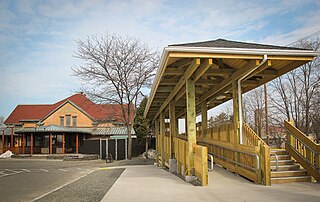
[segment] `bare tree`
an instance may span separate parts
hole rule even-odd
[[[252,126],[257,134],[258,134],[261,138],[264,124],[264,117],[265,109],[264,111],[265,105],[264,96],[264,92],[262,87],[259,87],[245,94],[243,103],[246,113],[245,111],[245,116],[244,118],[247,123]]]
[[[4,123],[5,119],[5,117],[1,115],[0,116],[0,124]]]
[[[128,36],[124,37],[117,35],[111,35],[107,34],[101,37],[95,36],[89,37],[84,41],[80,40],[76,41],[78,46],[75,56],[83,61],[83,64],[73,68],[74,75],[79,77],[84,82],[83,89],[88,95],[96,101],[102,103],[113,103],[121,105],[123,123],[126,125],[128,138],[128,158],[132,159],[132,141],[131,132],[132,118],[134,114],[133,106],[137,101],[142,89],[151,85],[151,79],[154,75],[154,71],[158,65],[159,61],[159,56],[157,52],[153,51],[145,44],[138,39]]]
[[[320,61],[319,58],[302,66],[271,82],[272,92],[270,95],[271,105],[275,114],[278,113],[272,120],[283,123],[283,119],[293,119],[297,127],[306,134],[315,133],[315,127],[310,126],[314,126],[317,119],[316,116],[320,113],[316,111],[319,107],[317,104],[318,94],[320,90]],[[309,48],[318,51],[320,48],[320,40],[319,39],[312,41],[298,41],[300,42],[294,45],[301,48]]]

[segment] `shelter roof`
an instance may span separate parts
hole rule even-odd
[[[216,39],[218,40],[214,40],[199,42],[188,43],[180,44],[173,44],[168,46],[175,46],[194,47],[208,47],[227,48],[241,48],[260,49],[269,49],[288,50],[310,50],[308,49],[304,49],[292,47],[280,46],[270,45],[254,43],[250,43],[244,42],[234,41],[223,39]]]
[[[159,116],[161,112],[165,112],[165,117],[168,117],[169,102],[175,103],[176,117],[180,118],[184,116],[186,112],[186,81],[190,79],[195,83],[196,103],[196,112],[199,114],[201,110],[201,105],[206,105],[208,110],[213,108],[231,99],[232,99],[232,85],[241,78],[244,77],[241,83],[242,91],[244,93],[272,80],[292,70],[313,60],[313,59],[320,54],[312,50],[261,44],[232,41],[221,39],[216,40],[182,44],[175,44],[164,48],[159,66],[150,94],[144,115],[146,117],[153,120]]]

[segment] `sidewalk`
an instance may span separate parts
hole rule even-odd
[[[244,201],[248,202],[253,201],[306,201],[310,202],[315,201],[319,202],[320,196],[320,184],[310,183],[295,183],[266,186],[254,184],[215,165],[213,172],[209,172],[209,186],[205,187],[197,187],[185,182],[176,176],[158,167],[150,165],[140,166],[127,167],[126,169],[104,197],[101,201],[119,201],[123,202],[142,201],[140,202],[149,201],[181,201],[185,202],[190,201]]]

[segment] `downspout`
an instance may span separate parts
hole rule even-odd
[[[239,123],[239,130],[240,144],[242,144],[242,128],[243,124],[242,107],[242,96],[241,85],[241,81],[249,75],[254,71],[261,66],[266,62],[268,57],[267,54],[264,54],[263,61],[262,59],[261,63],[246,74],[242,76],[242,77],[238,79],[238,105]]]

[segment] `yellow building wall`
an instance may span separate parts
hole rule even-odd
[[[92,123],[93,121],[87,116],[82,112],[69,103],[67,103],[64,105],[48,117],[43,121],[44,125],[47,126],[53,124],[60,126],[60,117],[63,116],[64,118],[64,126],[66,126],[66,115],[70,115],[71,117],[71,121],[70,123],[72,128],[73,121],[72,123],[72,116],[76,116],[77,118],[77,127],[93,127]]]
[[[33,127],[37,127],[37,124],[35,123],[24,123],[23,126],[24,128]]]
[[[114,124],[109,122],[110,123],[100,123],[96,126],[99,127],[114,127]]]

